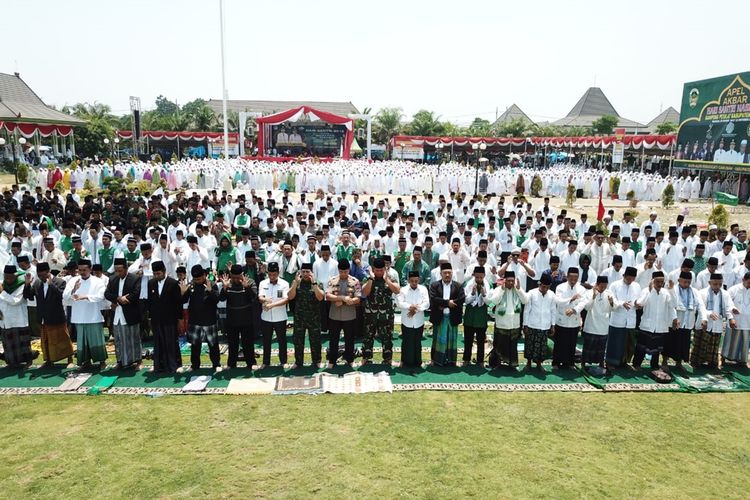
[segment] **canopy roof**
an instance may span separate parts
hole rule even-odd
[[[628,128],[626,129],[645,128],[646,126],[640,123],[621,117],[601,89],[597,87],[590,87],[584,94],[565,117],[552,123],[552,125],[561,126],[575,126],[590,127],[594,121],[605,115],[609,115],[618,118],[618,126]]]
[[[156,140],[167,140],[171,141],[182,140],[189,140],[201,142],[208,140],[215,140],[223,138],[223,132],[198,132],[176,131],[141,131],[141,137]],[[121,130],[116,133],[120,138],[127,139],[131,139],[134,133],[129,130]],[[238,133],[231,132],[227,135],[235,140],[238,140]]]
[[[471,148],[473,144],[479,144],[484,143],[488,149],[494,147],[515,147],[528,145],[543,147],[570,148],[599,148],[611,146],[616,140],[615,136],[549,137],[509,138],[481,137],[435,137],[398,135],[393,137],[391,141],[392,146],[396,148],[402,146],[425,146],[434,147],[439,143],[446,147],[466,147]],[[626,149],[652,149],[669,150],[676,142],[676,135],[624,135],[622,141]]]
[[[0,73],[0,123],[4,122],[53,125],[84,125],[85,121],[54,109],[46,105],[32,89],[23,81],[18,73],[13,75]]]
[[[531,124],[535,123],[515,104],[513,104],[505,110],[492,125],[496,126],[504,124],[511,121],[515,119],[519,119],[526,123]]]

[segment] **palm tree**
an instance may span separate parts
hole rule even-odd
[[[376,143],[385,145],[390,148],[390,139],[401,132],[403,125],[402,126],[403,113],[401,108],[381,108],[375,116],[373,122],[374,129],[373,133]]]

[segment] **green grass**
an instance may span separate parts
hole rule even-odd
[[[707,394],[455,393],[421,392],[350,396],[183,396],[156,398],[117,396],[39,396],[2,398],[0,418],[0,490],[5,498],[63,498],[95,495],[114,498],[239,497],[378,497],[413,496],[429,498],[467,497],[496,498],[644,498],[745,498],[750,481],[746,472],[750,459],[749,394]]]

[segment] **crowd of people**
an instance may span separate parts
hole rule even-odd
[[[32,337],[39,337],[44,364],[63,362],[85,369],[107,366],[107,338],[114,340],[116,368],[142,368],[144,359],[143,339],[153,339],[153,371],[168,373],[199,368],[204,343],[213,369],[236,368],[241,357],[250,369],[272,364],[274,339],[278,346],[278,363],[289,366],[286,332],[292,317],[293,367],[305,365],[306,344],[314,367],[373,362],[375,340],[382,345],[381,363],[392,364],[394,326],[400,324],[402,366],[474,364],[491,368],[519,366],[518,343],[523,337],[525,363],[530,369],[549,359],[548,340],[552,340],[551,362],[558,369],[575,367],[577,340],[584,340],[580,362],[594,373],[627,365],[638,370],[649,355],[652,370],[670,371],[669,362],[717,368],[725,363],[747,364],[750,338],[750,265],[746,231],[734,223],[730,228],[702,227],[680,215],[673,221],[661,221],[655,212],[638,224],[629,212],[609,211],[600,222],[551,207],[549,197],[537,206],[515,195],[468,195],[463,191],[396,197],[327,192],[325,187],[298,196],[269,189],[234,195],[230,189],[149,193],[134,190],[80,197],[74,189],[65,195],[41,186],[29,191],[12,188],[0,199],[0,265],[5,266],[0,298],[3,358],[10,367],[29,367],[38,354],[31,346]],[[190,365],[183,368],[179,339],[190,344]],[[218,337],[225,335],[229,353],[223,365]],[[431,336],[431,353],[422,358],[422,340]],[[463,327],[463,352],[459,361],[459,327]],[[262,353],[256,354],[255,338],[262,339]],[[580,177],[601,175],[578,170]],[[519,176],[508,169],[497,175]]]
[[[205,159],[187,159],[160,165],[143,162],[102,163],[75,168],[58,166],[40,168],[31,175],[30,186],[52,189],[61,185],[63,190],[105,187],[105,179],[112,177],[129,178],[156,183],[162,181],[166,188],[173,191],[179,189],[208,190],[256,189],[260,191],[285,189],[291,192],[310,192],[321,188],[327,193],[334,194],[344,192],[366,194],[423,195],[429,192],[447,197],[453,192],[513,194],[531,195],[534,177],[539,176],[541,184],[537,194],[564,197],[569,183],[575,186],[578,198],[597,198],[600,190],[605,198],[613,194],[624,200],[631,190],[638,201],[660,200],[665,187],[672,183],[676,200],[694,201],[712,198],[715,190],[738,195],[737,179],[730,176],[678,174],[673,177],[664,177],[659,174],[634,171],[610,172],[562,162],[542,169],[514,160],[509,167],[478,169],[456,162],[429,165],[397,160],[378,162],[362,160],[336,160],[326,163],[307,162],[297,163],[280,163],[268,161],[236,159],[227,160]],[[618,190],[610,194],[610,178],[619,178]],[[745,183],[741,197],[744,202],[750,195],[750,183]]]

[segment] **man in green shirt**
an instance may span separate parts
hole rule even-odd
[[[422,247],[418,246],[415,246],[412,251],[412,259],[404,265],[402,270],[399,274],[400,278],[401,286],[406,286],[408,281],[408,276],[410,272],[415,271],[419,273],[419,284],[428,287],[431,280],[431,269],[423,259],[422,256]]]
[[[351,262],[353,253],[355,246],[351,244],[349,231],[344,230],[341,234],[341,243],[337,245],[336,252],[336,259],[338,260],[345,259]]]
[[[126,244],[127,248],[125,252],[123,252],[123,257],[127,260],[128,266],[135,262],[140,256],[140,252],[137,246],[137,240],[133,237],[128,237]]]
[[[402,276],[403,269],[406,264],[411,258],[411,253],[406,250],[406,240],[404,237],[400,237],[398,241],[398,250],[394,253],[393,258],[393,266],[394,270],[398,273],[399,277]]]
[[[228,274],[231,267],[236,264],[239,264],[237,256],[236,249],[232,244],[231,237],[229,233],[223,233],[220,238],[219,245],[216,249],[216,269],[217,273],[224,273]]]
[[[464,346],[463,361],[465,366],[471,363],[473,343],[476,338],[477,352],[476,362],[478,366],[484,367],[484,361],[486,334],[489,318],[487,300],[489,292],[489,285],[485,278],[485,267],[478,266],[474,268],[473,279],[469,280],[464,289],[466,297],[466,306],[463,320],[464,328]]]
[[[369,277],[365,279],[362,288],[362,296],[367,298],[364,308],[364,321],[365,337],[362,348],[363,360],[365,364],[371,362],[373,355],[374,338],[379,338],[383,345],[382,354],[384,363],[390,365],[392,361],[393,344],[392,339],[394,320],[393,295],[397,295],[400,291],[399,285],[391,280],[386,273],[384,260],[379,258],[374,261]]]
[[[99,263],[102,265],[103,272],[109,277],[114,271],[113,266],[114,260],[115,248],[111,245],[112,239],[112,234],[108,231],[104,231],[102,238],[102,246],[98,250]]]
[[[424,240],[424,246],[422,252],[422,259],[429,268],[431,270],[437,267],[438,263],[439,255],[432,250],[433,246],[433,240],[431,236],[426,236]],[[422,284],[421,279],[420,280],[420,284]]]

